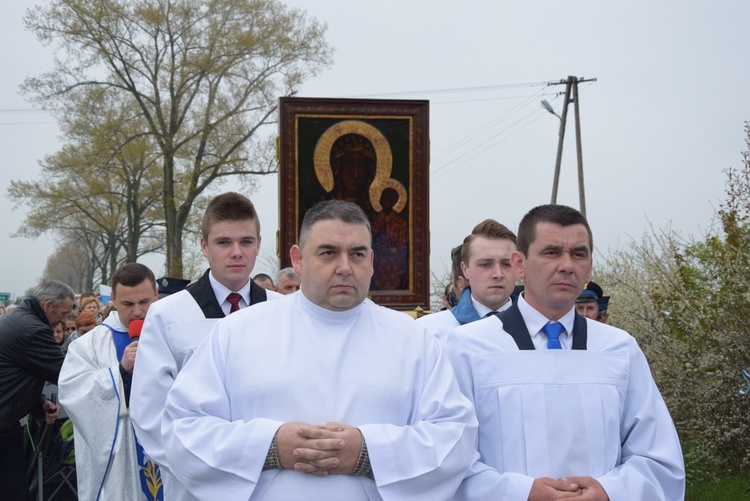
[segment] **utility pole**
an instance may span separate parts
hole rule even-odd
[[[583,171],[582,152],[580,122],[578,83],[587,82],[595,82],[596,78],[591,79],[579,78],[570,75],[566,80],[562,80],[548,84],[551,85],[557,85],[566,84],[564,104],[560,124],[559,138],[553,183],[551,203],[556,204],[559,183],[563,145],[568,113],[568,106],[572,101],[574,105],[576,145],[578,170],[579,196],[580,211],[586,217],[584,178]]]

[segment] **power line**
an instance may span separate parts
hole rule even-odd
[[[57,124],[57,122],[55,121],[52,121],[48,122],[0,122],[0,125],[36,125],[53,124]]]
[[[0,108],[0,115],[10,116],[11,115],[43,114],[49,114],[48,110],[43,110],[31,108]],[[20,122],[9,122],[1,121],[0,125],[38,125],[57,124],[57,121],[31,122],[26,121]]]
[[[463,87],[442,89],[438,89],[415,91],[404,91],[353,96],[350,96],[365,98],[391,96],[424,95],[425,94],[436,94],[457,93],[468,92],[487,91],[503,89],[531,87],[554,85],[557,82],[545,81],[542,82],[532,82],[509,84],[499,84],[483,86]]]
[[[26,109],[16,108],[17,109],[9,108],[4,109],[0,108],[0,114],[16,114],[39,113],[50,113],[46,110],[43,110],[31,108]]]
[[[536,107],[534,109],[502,130],[480,143],[471,150],[462,154],[431,171],[430,175],[431,179],[436,179],[475,158],[479,155],[505,141],[544,116],[540,108]],[[499,117],[486,124],[437,155],[433,159],[438,158],[467,144],[470,140],[475,138],[489,128],[499,123],[504,119],[513,115],[517,112],[535,102],[534,98],[542,97],[543,93],[537,93]],[[525,121],[530,117],[535,114],[539,114],[535,119]],[[555,94],[554,100],[560,99],[559,95]]]
[[[444,157],[444,156],[481,135],[485,131],[521,109],[532,101],[537,100],[543,90],[529,97],[525,100],[486,124],[477,130],[472,132],[460,140],[452,146],[433,156],[432,159],[435,160]]]
[[[543,92],[530,95],[523,95],[504,97],[485,98],[479,99],[451,100],[453,101],[430,101],[430,106],[449,104],[454,104],[469,103],[478,102],[497,101],[512,100],[525,98],[532,97],[551,96],[555,96],[559,93],[553,92]]]
[[[445,164],[431,173],[431,179],[437,178],[449,172],[471,160],[499,144],[537,120],[544,116],[541,109],[535,109],[503,130],[494,135],[486,141],[482,143],[472,151],[468,151]],[[538,114],[539,116],[525,124],[513,130],[513,128],[534,114]],[[490,142],[496,138],[509,131],[510,131],[506,136],[496,141]],[[486,147],[479,149],[483,145]],[[455,163],[461,160],[461,162]]]

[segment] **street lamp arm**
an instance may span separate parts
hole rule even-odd
[[[562,117],[561,117],[555,112],[553,108],[547,100],[541,100],[541,105],[545,110],[554,115],[559,119],[562,120]]]

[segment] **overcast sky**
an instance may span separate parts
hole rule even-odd
[[[588,217],[599,253],[625,247],[632,238],[639,239],[651,225],[658,229],[670,225],[684,235],[699,236],[711,224],[714,212],[724,195],[724,169],[741,166],[741,153],[745,148],[743,125],[750,117],[750,67],[748,63],[750,3],[744,0],[660,2],[646,1],[509,1],[380,0],[377,4],[339,0],[295,0],[286,3],[306,9],[309,14],[328,25],[327,40],[335,50],[333,66],[301,87],[300,97],[368,97],[430,100],[431,171],[430,178],[431,267],[440,276],[446,271],[450,250],[482,219],[493,217],[515,230],[523,214],[534,206],[549,202],[560,121],[539,106],[545,98],[561,113],[563,86],[537,85],[574,76],[598,79],[580,86],[581,123]],[[3,2],[0,6],[0,142],[2,156],[0,217],[0,292],[19,294],[37,282],[55,245],[52,236],[29,240],[9,237],[23,223],[23,209],[13,211],[6,194],[10,179],[37,179],[39,159],[59,148],[57,125],[47,113],[34,112],[17,92],[22,79],[49,69],[52,54],[23,29],[22,18],[27,2]],[[249,195],[258,205],[262,223],[264,252],[274,252],[278,216],[276,175],[262,180],[260,191]],[[572,116],[566,138],[558,203],[579,207]],[[161,258],[148,262],[161,274]]]

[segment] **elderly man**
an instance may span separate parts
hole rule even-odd
[[[39,402],[45,380],[56,384],[64,358],[60,346],[56,343],[51,326],[64,320],[73,307],[75,295],[72,289],[64,283],[53,280],[44,280],[36,288],[33,294],[24,300],[19,307],[0,318],[0,492],[9,499],[27,499],[29,494],[25,469],[23,436],[19,420],[31,412],[46,412],[46,423],[53,424],[60,411],[51,401]]]
[[[165,449],[174,473],[196,498],[209,499],[220,493],[229,499],[264,499],[429,500],[450,499],[472,461],[476,422],[471,406],[459,390],[449,364],[433,337],[406,315],[377,306],[366,298],[373,271],[370,224],[363,211],[353,203],[334,200],[318,203],[305,214],[298,245],[290,250],[293,266],[302,278],[301,292],[250,308],[219,322],[178,377],[167,399],[167,412],[171,420],[164,430]]]
[[[112,301],[115,308],[100,325],[71,343],[61,371],[59,383],[60,401],[73,422],[76,439],[76,465],[79,498],[83,500],[106,499],[151,500],[158,491],[159,478],[155,464],[140,460],[138,449],[129,414],[129,405],[134,364],[138,347],[138,339],[132,340],[129,334],[131,321],[143,320],[149,308],[158,298],[154,274],[146,266],[136,263],[129,263],[120,267],[111,277]]]
[[[301,282],[301,277],[293,268],[289,267],[281,270],[279,272],[277,280],[276,291],[284,295],[290,294],[299,290]]]
[[[575,302],[592,273],[593,240],[587,220],[575,209],[558,205],[544,205],[531,210],[520,223],[516,250],[510,260],[516,274],[525,281],[525,290],[517,302],[503,314],[459,327],[450,334],[445,345],[463,392],[474,402],[479,421],[478,450],[481,457],[459,491],[458,499],[546,500],[573,497],[595,500],[682,500],[685,492],[685,470],[679,441],[672,419],[651,375],[647,361],[634,338],[623,331],[575,314]]]
[[[596,321],[599,317],[599,303],[602,298],[603,292],[600,286],[593,281],[589,281],[585,286],[578,298],[577,297],[575,307],[577,313],[582,316]]]

